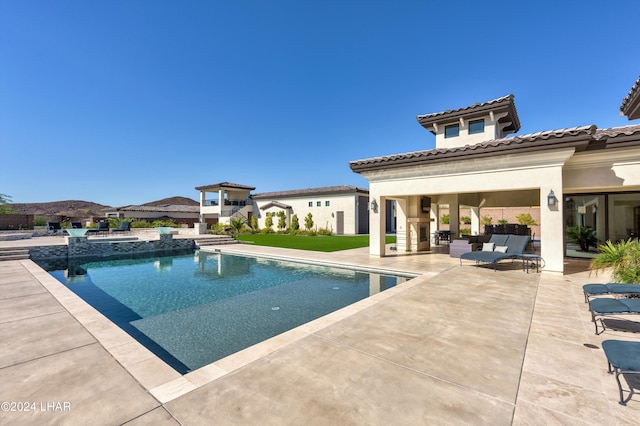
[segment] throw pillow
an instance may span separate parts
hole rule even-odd
[[[506,253],[508,248],[508,246],[496,246],[494,250],[494,251],[499,252]]]
[[[482,251],[490,251],[490,252],[494,251],[494,249],[495,243],[483,243]]]

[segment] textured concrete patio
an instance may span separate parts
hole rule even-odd
[[[0,335],[4,343],[0,352],[0,401],[35,403],[33,410],[0,412],[0,424],[227,424],[564,424],[636,424],[640,414],[640,397],[636,396],[626,407],[618,405],[615,379],[606,373],[606,361],[599,344],[606,339],[640,340],[637,335],[608,331],[596,337],[580,287],[586,282],[605,282],[607,277],[589,277],[584,262],[570,263],[566,275],[525,273],[518,264],[506,264],[497,271],[465,265],[441,253],[371,258],[365,248],[332,254],[245,246],[220,247],[219,249],[417,273],[422,276],[183,376],[178,374],[30,261],[0,261]]]

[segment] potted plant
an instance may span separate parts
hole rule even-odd
[[[567,234],[568,238],[579,245],[582,251],[588,252],[591,246],[596,247],[597,245],[597,240],[596,231],[591,228],[580,226],[570,227],[569,226]]]
[[[591,262],[590,269],[596,273],[609,269],[611,270],[612,280],[621,283],[640,283],[640,242],[636,239],[631,239],[619,242],[615,244],[609,241],[599,247],[599,254]]]

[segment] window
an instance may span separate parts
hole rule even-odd
[[[445,138],[448,138],[455,137],[459,136],[459,124],[453,124],[455,125],[451,125],[445,126]]]
[[[480,119],[478,120],[474,120],[469,122],[469,126],[468,133],[471,134],[483,133],[484,131],[484,119]]]
[[[317,201],[317,207],[321,207],[321,201]]]
[[[309,207],[312,207],[313,206],[313,202],[311,200],[308,204]]]
[[[325,201],[325,206],[328,207],[330,206],[330,201]]]

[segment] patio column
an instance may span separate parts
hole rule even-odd
[[[471,235],[480,235],[481,233],[480,226],[479,207],[472,207],[470,208],[471,212]]]
[[[451,240],[459,236],[459,231],[460,213],[459,211],[460,207],[458,198],[458,194],[455,194],[449,197],[450,201],[449,205],[449,217],[450,221],[449,224],[449,228],[451,232]]]
[[[409,251],[409,230],[407,218],[407,198],[396,199],[396,217],[397,221],[396,226],[396,247],[397,251],[403,253]]]
[[[369,206],[370,228],[370,255],[375,256],[384,257],[385,255],[386,217],[386,201],[385,197],[377,196],[373,193],[370,193]],[[371,205],[375,199],[376,208],[372,210]]]
[[[563,214],[564,208],[562,171],[562,167],[554,167],[552,171],[544,180],[545,184],[540,187],[540,223],[541,245],[541,255],[544,260],[546,265],[543,271],[558,272],[562,273],[564,268],[564,235]],[[548,206],[548,194],[553,191],[555,198],[555,206]]]

